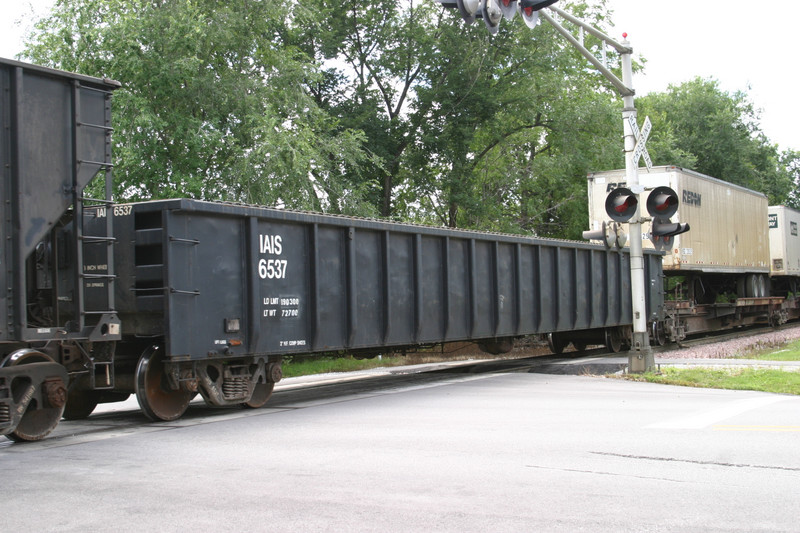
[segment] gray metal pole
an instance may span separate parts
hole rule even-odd
[[[540,16],[548,22],[593,64],[617,90],[623,98],[623,111],[624,143],[627,185],[638,197],[645,189],[639,185],[638,166],[633,160],[636,141],[630,119],[636,121],[636,111],[634,103],[632,60],[632,50],[626,36],[621,44],[597,29],[553,5],[544,10],[540,11]],[[637,211],[629,224],[631,283],[633,322],[633,344],[629,353],[628,371],[634,373],[646,372],[655,369],[654,358],[647,329],[646,292],[641,224],[641,203],[637,207]],[[608,69],[565,28],[546,12],[552,11],[581,27],[612,46],[621,54],[623,80],[620,80]]]
[[[633,344],[629,353],[628,364],[628,372],[639,373],[653,370],[655,366],[653,352],[649,342],[645,293],[644,259],[642,246],[641,215],[642,202],[639,202],[636,213],[629,223],[630,241],[630,260],[632,295],[633,327]],[[636,141],[630,121],[631,117],[636,121],[636,113],[633,94],[623,95],[623,111],[624,143],[626,170],[626,179],[628,186],[638,197],[644,190],[639,184],[638,167],[633,158]],[[632,51],[626,38],[623,43],[628,49],[621,54],[623,82],[626,87],[632,88]]]

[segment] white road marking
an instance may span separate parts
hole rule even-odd
[[[776,403],[789,400],[794,400],[797,398],[775,395],[734,401],[717,408],[711,410],[648,425],[644,427],[651,429],[701,429],[740,414]]]

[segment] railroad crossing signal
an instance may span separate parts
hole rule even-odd
[[[455,3],[462,17],[466,23],[471,24],[475,19],[480,10],[480,0],[457,0]],[[441,2],[446,7],[453,7],[449,3]]]
[[[637,196],[629,189],[621,187],[609,192],[605,204],[606,213],[613,222],[609,223],[603,222],[599,229],[582,232],[583,238],[589,240],[598,240],[603,242],[607,248],[617,248],[621,249],[625,246],[628,237],[623,228],[622,223],[628,222],[636,214],[638,203]]]
[[[689,231],[690,227],[685,223],[673,223],[670,219],[677,211],[679,203],[678,197],[674,190],[665,186],[653,188],[646,201],[646,208],[652,219],[650,237],[655,249],[660,251],[671,248],[674,241],[674,236]],[[621,187],[610,192],[606,199],[605,206],[606,214],[614,221],[610,223],[603,222],[600,228],[595,230],[585,231],[582,235],[584,239],[601,241],[609,248],[617,247],[621,248],[627,243],[627,236],[624,232],[622,224],[631,221],[637,211],[638,201],[637,195],[627,188]]]
[[[519,12],[528,28],[534,28],[539,22],[538,11],[556,3],[558,0],[437,0],[443,7],[458,10],[466,23],[472,23],[478,18],[482,18],[490,34],[497,34],[500,23],[504,17],[510,20]]]
[[[677,193],[669,187],[662,186],[656,188],[651,191],[646,203],[647,211],[653,218],[651,226],[651,240],[656,250],[665,250],[671,248],[674,240],[674,236],[689,231],[690,227],[687,223],[672,223],[670,219],[677,211],[679,203]]]
[[[621,224],[616,222],[607,223],[603,221],[599,229],[586,231],[582,232],[582,237],[587,240],[600,240],[608,248],[617,248],[622,249],[625,245],[627,241],[627,234],[625,233]]]
[[[538,24],[540,16],[549,23],[568,41],[613,85],[623,99],[623,120],[628,120],[631,115],[635,116],[634,97],[635,93],[632,87],[632,49],[626,40],[620,43],[611,38],[595,27],[554,6],[557,0],[517,0],[517,9],[528,27],[533,28]],[[630,223],[631,241],[630,259],[632,308],[634,317],[632,350],[629,359],[629,371],[642,372],[654,368],[654,357],[650,348],[646,321],[645,286],[641,241],[641,222],[638,218]],[[547,12],[552,11],[573,24],[612,46],[621,55],[622,81],[568,30]],[[639,158],[644,157],[648,170],[653,166],[645,146],[650,127],[647,119],[645,136],[640,133],[634,117],[629,123],[635,139],[636,159],[626,156],[630,148],[627,130],[625,139],[626,163],[630,186],[637,190],[639,185],[637,167]],[[478,5],[497,2],[498,10],[503,13],[502,5],[510,9],[511,0],[437,0],[443,7],[460,10],[464,18],[469,22],[482,15],[477,7],[466,12],[460,8],[466,3]],[[632,205],[626,198],[613,207],[625,213]],[[633,210],[629,218],[636,214],[638,202],[632,192]],[[494,24],[487,23],[490,33],[496,33],[499,20]]]
[[[606,198],[605,207],[607,215],[614,221],[620,223],[628,222],[636,212],[638,201],[636,194],[627,188],[620,187],[610,192]]]
[[[641,131],[641,133],[637,124],[635,115],[629,115],[628,120],[633,134],[636,139],[636,143],[633,154],[633,161],[635,166],[638,166],[640,156],[644,159],[646,166],[649,171],[652,167],[652,162],[646,147],[646,143],[650,133],[652,126],[649,116],[645,118]]]
[[[517,12],[518,8],[518,0],[499,0],[499,6],[503,14],[503,16],[509,20],[512,20],[515,16]]]

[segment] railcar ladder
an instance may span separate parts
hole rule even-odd
[[[95,327],[102,317],[116,314],[114,298],[115,285],[113,221],[111,141],[110,91],[82,85],[78,80],[73,85],[73,110],[72,131],[74,163],[72,183],[74,214],[75,248],[76,266],[75,270],[76,304],[80,329]],[[114,378],[113,350],[95,350],[85,354],[89,364],[90,382],[91,389],[114,389]],[[85,120],[81,111],[81,91],[93,91],[101,94],[106,102],[103,115],[103,123],[99,124]],[[80,175],[89,172],[95,177],[102,172],[104,177],[104,199],[93,198],[85,194],[85,189],[80,186]],[[95,143],[100,135],[103,139],[104,145],[101,158],[91,151],[90,141],[94,136]],[[92,291],[92,298],[87,298],[87,291]],[[87,256],[93,264],[86,264]]]

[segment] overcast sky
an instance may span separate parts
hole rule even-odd
[[[796,56],[796,34],[800,17],[800,2],[792,0],[777,0],[765,2],[754,8],[751,0],[696,0],[690,3],[647,0],[608,0],[609,7],[614,11],[612,37],[620,39],[622,32],[626,32],[634,51],[647,59],[646,72],[633,77],[637,95],[666,90],[669,84],[678,84],[698,76],[717,79],[724,91],[746,90],[757,108],[762,109],[761,126],[767,136],[782,148],[800,150],[800,140],[795,132],[800,118],[800,107],[797,103],[798,70]],[[45,14],[54,0],[5,0],[0,21],[0,57],[12,57],[20,51],[25,30],[36,16]]]
[[[739,90],[747,91],[756,107],[762,109],[761,126],[766,135],[783,149],[800,150],[800,139],[796,132],[800,114],[797,95],[799,78],[796,56],[798,24],[800,20],[800,3],[795,0],[776,0],[758,4],[743,0],[696,0],[692,2],[666,2],[650,0],[607,0],[613,12],[615,39],[626,31],[633,50],[647,59],[646,72],[634,76],[634,87],[639,95],[652,91],[665,91],[670,84],[679,84],[697,76],[718,79],[723,90],[731,92]]]

